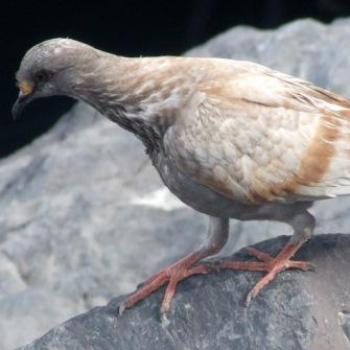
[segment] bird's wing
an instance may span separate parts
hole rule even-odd
[[[350,101],[335,94],[314,86],[307,82],[255,65],[251,67],[249,66],[233,79],[224,78],[200,85],[201,96],[195,107],[191,106],[187,112],[195,116],[184,118],[174,130],[174,158],[180,168],[200,183],[230,198],[249,203],[259,203],[267,201],[283,201],[310,200],[350,193]]]

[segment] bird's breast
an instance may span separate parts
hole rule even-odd
[[[159,152],[153,159],[153,163],[164,183],[174,195],[176,195],[179,199],[192,208],[200,212],[213,216],[219,216],[238,218],[242,219],[250,213],[255,212],[257,208],[245,205],[237,201],[234,201],[207,187],[202,185],[190,176],[179,169],[174,161],[169,154],[164,154],[164,152]]]

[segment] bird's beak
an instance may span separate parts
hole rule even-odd
[[[14,104],[12,108],[12,113],[13,119],[17,119],[21,114],[23,110],[33,98],[34,86],[28,82],[27,81],[23,81],[23,82],[19,84],[19,87],[20,91],[17,99]]]

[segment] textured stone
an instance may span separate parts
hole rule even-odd
[[[229,271],[194,277],[180,284],[171,311],[162,322],[159,317],[159,306],[163,290],[159,291],[132,309],[117,318],[116,311],[121,298],[113,299],[106,307],[99,307],[66,322],[22,350],[67,349],[84,350],[88,349],[101,350],[164,349],[219,350],[232,349],[249,350],[253,349],[296,350],[310,350],[349,349],[350,305],[350,287],[348,276],[350,265],[350,235],[326,235],[315,238],[304,247],[298,256],[315,264],[317,270],[305,273],[293,271],[284,272],[256,298],[247,308],[244,304],[244,298],[258,277],[259,273]],[[275,254],[286,241],[287,237],[278,238],[260,243],[258,247]],[[242,252],[235,255],[236,259],[250,259]]]
[[[170,262],[189,252],[205,238],[205,218],[182,205],[163,186],[152,166],[148,162],[140,143],[130,135],[83,104],[77,104],[53,129],[30,145],[0,162],[0,349],[6,350],[27,343],[66,319],[97,305],[103,305],[113,296],[129,292],[142,280]],[[252,60],[311,80],[320,85],[350,96],[348,73],[350,69],[350,20],[342,19],[328,26],[311,20],[296,21],[273,31],[260,31],[246,27],[238,27],[228,31],[188,53],[197,56],[214,56]],[[275,223],[243,223],[231,221],[231,238],[223,254],[229,254],[243,246],[290,231],[287,226]],[[350,199],[343,198],[317,204],[314,210],[318,219],[318,232],[348,232]],[[349,319],[348,313],[341,311],[343,320]]]

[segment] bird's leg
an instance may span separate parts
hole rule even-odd
[[[119,307],[119,311],[120,315],[126,308],[129,308],[141,301],[168,282],[163,299],[161,309],[161,313],[164,313],[168,311],[171,305],[172,300],[175,294],[177,285],[180,281],[192,275],[199,274],[205,274],[212,270],[209,265],[201,264],[196,266],[195,264],[204,258],[214,255],[220,251],[225,244],[228,238],[229,222],[228,218],[222,218],[210,217],[209,226],[209,241],[205,246],[176,262],[158,273],[143,283],[139,289],[127,297],[126,301]]]
[[[308,211],[304,211],[296,214],[293,218],[288,221],[294,229],[294,235],[286,245],[282,249],[276,257],[271,256],[254,248],[246,248],[250,254],[255,256],[260,262],[246,262],[226,261],[218,264],[218,268],[238,270],[261,271],[266,271],[267,273],[264,277],[263,276],[249,293],[246,300],[247,304],[269,283],[276,277],[278,273],[287,269],[292,268],[300,269],[306,271],[312,266],[307,262],[301,261],[290,260],[304,243],[309,240],[314,229],[315,223],[313,216]]]

